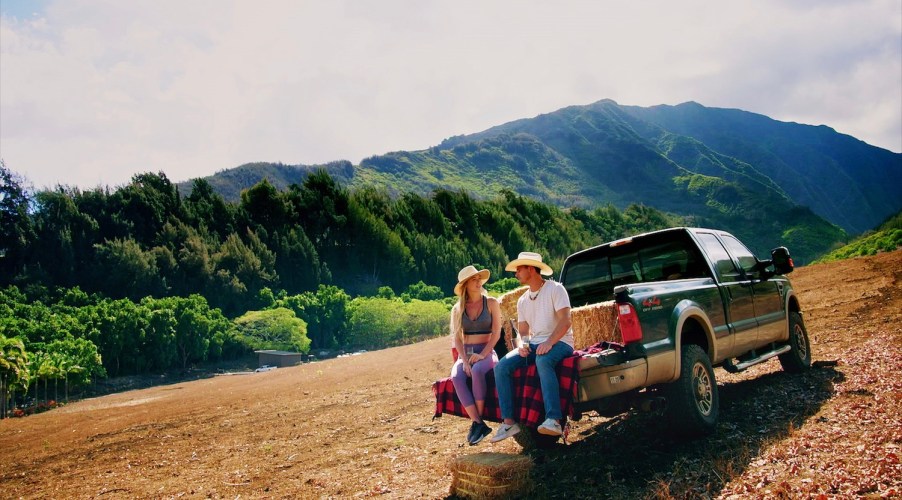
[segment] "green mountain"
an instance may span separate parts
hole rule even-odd
[[[397,195],[407,192],[427,194],[438,188],[467,191],[477,197],[492,198],[504,189],[562,207],[591,208],[611,204],[621,209],[634,202],[682,216],[689,224],[721,227],[732,231],[762,254],[776,244],[785,244],[808,259],[823,254],[847,239],[846,232],[856,234],[873,227],[902,207],[902,155],[868,145],[828,128],[787,123],[739,110],[707,108],[696,103],[645,108],[619,105],[609,99],[589,105],[569,107],[535,117],[511,122],[474,134],[452,137],[427,150],[394,152],[365,159],[357,166],[344,161],[318,166],[251,164],[224,171],[207,180],[229,200],[264,177],[281,190],[320,167],[348,187],[375,186]]]
[[[714,150],[751,165],[781,186],[796,204],[809,207],[817,214],[844,228],[849,233],[856,234],[872,229],[902,208],[902,155],[869,145],[851,136],[839,133],[827,126],[811,126],[776,121],[765,116],[734,109],[707,108],[694,102],[674,106],[622,107],[638,120],[653,123],[663,130],[696,139]]]

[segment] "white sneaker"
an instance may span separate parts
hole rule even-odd
[[[554,436],[558,436],[562,435],[562,429],[560,425],[557,420],[552,419],[548,418],[538,427],[537,431],[541,434]]]
[[[503,440],[515,435],[520,432],[520,428],[518,424],[515,423],[510,425],[504,424],[500,425],[495,435],[491,438],[490,442],[493,443]]]

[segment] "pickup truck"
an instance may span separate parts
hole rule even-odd
[[[582,412],[593,411],[605,416],[613,416],[633,408],[660,408],[673,423],[676,431],[689,435],[705,434],[716,427],[719,399],[714,367],[720,367],[736,373],[777,356],[785,372],[801,372],[811,365],[811,351],[798,297],[785,275],[794,269],[788,249],[781,247],[772,250],[769,260],[759,260],[743,243],[727,232],[708,229],[679,227],[628,237],[574,253],[564,261],[559,279],[569,292],[572,308],[613,300],[622,342],[605,344],[600,352],[580,359],[578,388],[574,403],[577,420]]]

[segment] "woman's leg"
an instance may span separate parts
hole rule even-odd
[[[491,356],[480,361],[473,365],[471,370],[472,380],[472,391],[477,412],[482,417],[485,404],[485,400],[487,396],[486,374],[491,371],[497,362],[497,356],[493,351]]]
[[[452,367],[451,373],[451,377],[457,396],[471,420],[475,422],[482,421],[475,405],[474,398],[467,384],[468,377],[463,367],[463,360],[459,358]]]

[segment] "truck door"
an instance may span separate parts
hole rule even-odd
[[[723,245],[713,233],[697,232],[698,238],[712,264],[720,288],[729,330],[732,335],[732,341],[718,346],[721,351],[721,358],[730,357],[746,352],[754,347],[757,340],[758,324],[755,316],[754,301],[754,296],[750,280],[746,280]]]
[[[729,235],[720,235],[727,249],[736,257],[743,272],[749,281],[753,294],[755,315],[758,326],[758,334],[757,343],[760,345],[786,338],[787,324],[783,306],[782,293],[782,282],[774,279],[761,280],[761,271],[757,269],[757,258],[737,239]]]

